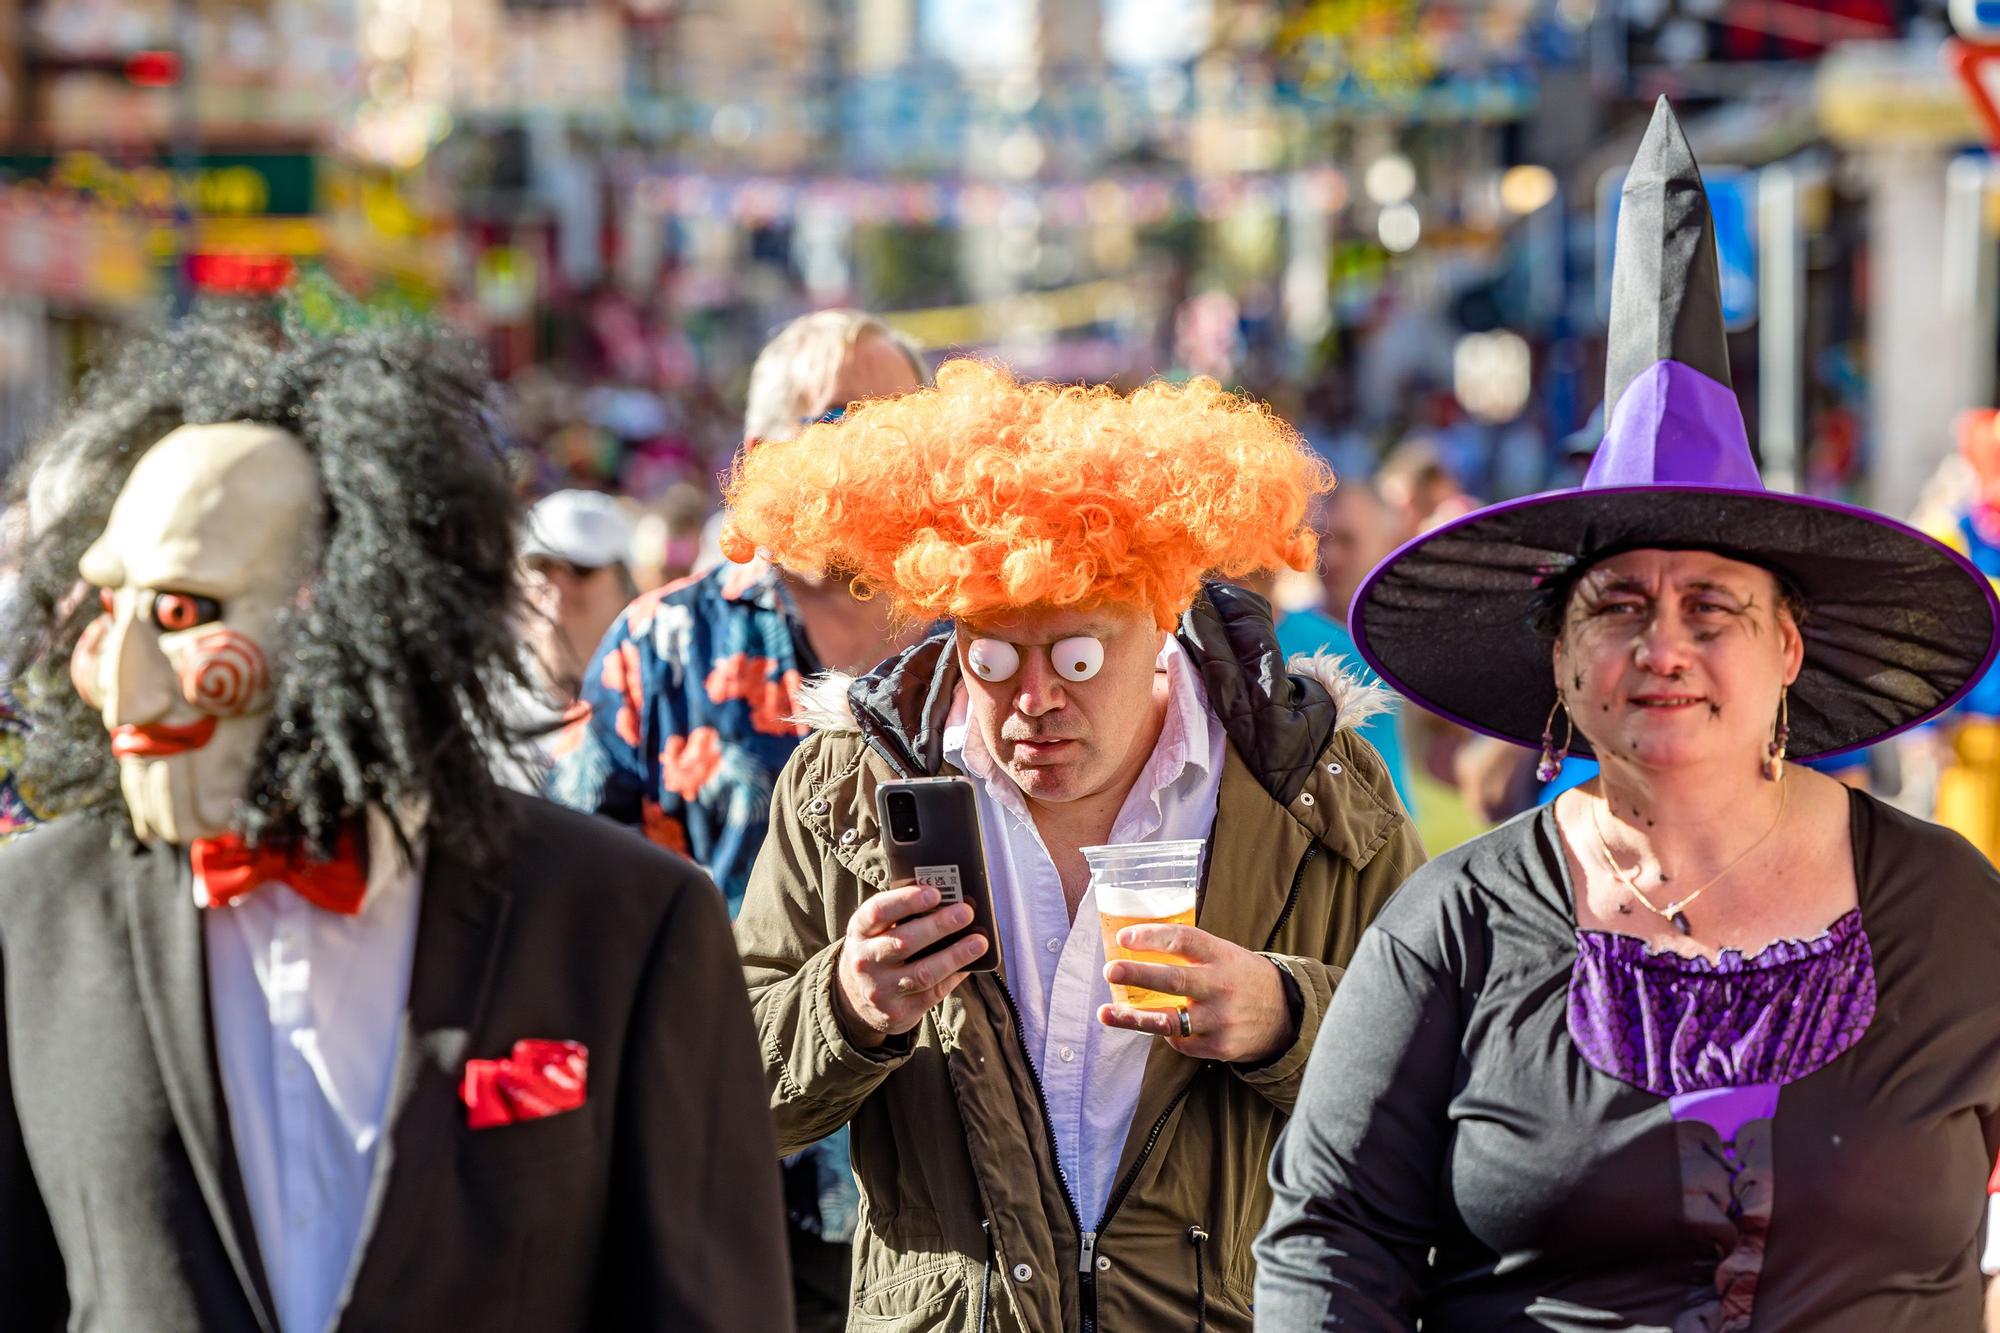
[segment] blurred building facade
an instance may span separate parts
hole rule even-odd
[[[779,321],[810,306],[852,302],[886,310],[929,348],[997,354],[1029,373],[1102,380],[1207,372],[1274,400],[1343,469],[1364,469],[1398,441],[1421,435],[1483,496],[1562,482],[1597,400],[1614,174],[1657,94],[1674,96],[1730,218],[1725,253],[1737,296],[1737,383],[1775,481],[1903,508],[1948,442],[1948,414],[1994,391],[1996,213],[1975,123],[1938,67],[1943,0],[196,0],[0,0],[0,449],[19,439],[108,332],[212,294],[263,294],[316,269],[374,301],[440,314],[476,331],[519,391],[526,433],[549,444],[542,478],[652,493],[683,480],[705,486],[735,443],[734,409],[753,350]]]

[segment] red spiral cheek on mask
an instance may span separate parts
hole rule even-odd
[[[255,642],[234,631],[223,629],[201,635],[190,644],[181,664],[180,683],[183,696],[192,705],[212,715],[229,716],[247,712],[265,697],[269,681],[264,654]]]
[[[103,615],[94,620],[85,628],[73,652],[70,667],[72,684],[80,697],[93,708],[101,708],[103,703],[97,684],[104,640],[112,626],[111,616]]]

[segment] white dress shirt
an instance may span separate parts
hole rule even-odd
[[[974,779],[1007,984],[1022,1018],[1028,1052],[1043,1086],[1061,1168],[1085,1231],[1096,1231],[1115,1185],[1115,1173],[1131,1125],[1153,1036],[1099,1024],[1096,1010],[1113,999],[1103,973],[1105,954],[1093,892],[1086,892],[1071,923],[1060,878],[1019,790],[992,758],[968,720],[962,685],[944,737],[945,758]],[[1154,749],[1115,819],[1110,843],[1209,838],[1214,823],[1226,739],[1190,661],[1174,637],[1168,636],[1157,661],[1169,684],[1165,721]]]
[[[216,1052],[238,1160],[263,1264],[283,1333],[324,1333],[332,1320],[356,1252],[392,1078],[416,940],[422,875],[404,861],[386,817],[369,811],[369,881],[360,912],[348,917],[317,909],[282,883],[270,882],[226,906],[203,912]]]

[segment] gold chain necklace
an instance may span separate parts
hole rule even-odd
[[[1714,886],[1768,840],[1782,822],[1790,784],[1780,784],[1780,804],[1773,822],[1764,833],[1708,881],[1687,896],[1662,908],[1652,902],[1638,884],[1638,867],[1629,873],[1620,866],[1611,851],[1594,806],[1589,817],[1602,854],[1614,874],[1648,910],[1668,921],[1683,935],[1691,934],[1691,927],[1684,910],[1690,906],[1709,888]]]

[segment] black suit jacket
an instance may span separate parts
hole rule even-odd
[[[426,869],[409,1005],[361,1240],[344,1292],[339,1330],[718,1330],[771,1333],[791,1327],[784,1225],[765,1085],[723,901],[700,871],[620,828],[528,797],[512,797],[506,856],[478,876],[433,851]],[[211,1036],[202,927],[181,851],[116,845],[104,821],[61,820],[0,851],[0,986],[5,987],[0,1088],[0,1325],[9,1330],[83,1329],[177,1333],[322,1333],[277,1329],[239,1174]],[[580,1040],[590,1049],[586,1105],[576,1112],[472,1131],[458,1089],[467,1059],[505,1057],[523,1037]]]

